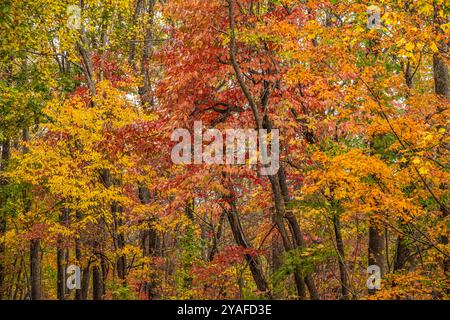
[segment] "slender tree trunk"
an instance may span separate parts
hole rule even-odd
[[[339,266],[340,276],[342,295],[344,300],[349,300],[350,298],[349,283],[346,266],[344,242],[343,241],[341,232],[340,219],[338,214],[334,214],[333,221],[334,231],[336,240],[336,244],[338,256],[338,260]]]
[[[227,217],[235,240],[237,244],[245,249],[250,249],[252,248],[246,239],[242,228],[235,204],[229,202],[231,209],[226,211]],[[248,264],[254,280],[257,287],[259,291],[264,292],[271,298],[271,293],[265,278],[262,270],[260,261],[258,257],[249,254],[245,254],[245,258]]]
[[[66,271],[68,258],[67,254],[68,252],[65,247],[64,243],[60,237],[59,237],[57,241],[57,300],[65,300],[66,294]],[[63,209],[61,213],[60,219],[60,223],[65,226],[67,226],[69,215],[68,209]]]
[[[4,292],[5,266],[6,261],[5,258],[6,248],[4,243],[2,241],[0,244],[0,300],[4,299],[3,298]],[[5,140],[2,144],[2,149],[0,165],[0,172],[5,171],[8,162],[10,158],[10,140]],[[6,218],[4,214],[0,214],[0,237],[6,233],[7,224],[6,226]],[[4,203],[7,199],[3,192],[0,195],[0,208],[2,208]],[[0,189],[7,185],[7,181],[0,178]]]
[[[57,252],[57,299],[60,300],[65,300],[66,286],[66,255],[65,257],[66,251],[63,249],[58,247]]]
[[[125,248],[125,238],[123,232],[119,231],[122,225],[122,218],[118,215],[122,212],[121,208],[114,204],[111,209],[113,213],[114,221],[114,232],[118,249],[121,251]],[[126,286],[127,266],[126,255],[122,254],[117,258],[116,265],[117,273],[119,278],[122,282],[122,285]]]
[[[30,240],[30,280],[31,300],[41,300],[41,288],[40,255],[41,250],[40,242],[40,238]],[[31,210],[31,201],[28,194],[25,191],[23,194],[25,206],[25,211],[28,212]],[[22,141],[27,143],[30,139],[29,129],[25,128],[22,132]],[[22,149],[22,153],[28,153],[29,151],[25,145]]]
[[[413,257],[410,252],[412,251],[406,238],[404,235],[399,235],[397,239],[396,250],[393,269],[394,272],[404,269],[408,261],[413,265],[414,261]],[[413,68],[411,64],[410,60],[408,60],[404,74],[405,81],[409,89],[414,89],[414,75]],[[405,229],[403,225],[399,227],[406,232],[406,227]]]
[[[446,99],[450,99],[450,86],[449,67],[447,64],[445,57],[449,52],[449,44],[441,40],[438,44],[439,51],[434,54],[433,59],[433,65],[435,88],[435,93],[442,98]],[[435,5],[435,10],[433,19],[434,21],[435,32],[439,34],[443,32],[441,26],[447,22],[445,18],[440,16],[438,12],[444,8],[442,8],[443,4]],[[450,293],[450,258],[444,256],[443,266],[444,272],[448,279],[447,293]],[[449,214],[449,209],[445,204],[440,203],[442,216],[445,220]],[[441,237],[440,242],[445,245],[449,244],[449,238],[445,235]]]
[[[80,40],[76,44],[76,50],[77,50],[82,62],[81,66],[87,82],[91,97],[95,96],[96,92],[95,77],[92,60],[92,55],[89,46],[89,41],[86,35],[86,30],[84,26],[80,30],[81,35]],[[83,11],[84,9],[84,1],[80,0],[80,6]],[[94,106],[94,104],[91,100],[91,105]]]
[[[236,244],[246,249],[251,249],[252,247],[250,243],[247,240],[242,227],[234,198],[235,194],[231,182],[224,172],[223,175],[227,189],[230,190],[231,195],[224,196],[225,201],[227,202],[231,209],[225,210],[232,232]],[[245,254],[245,258],[249,266],[252,276],[259,291],[266,293],[269,298],[272,298],[272,295],[265,278],[262,269],[261,265],[260,260],[257,256],[253,256],[249,254]]]
[[[89,290],[90,276],[90,261],[88,261],[86,267],[82,268],[81,281],[81,289],[76,289],[75,294],[75,300],[87,300]],[[80,265],[79,266],[81,269],[82,256],[81,239],[76,239],[75,242],[75,256],[77,261]],[[82,217],[81,218],[81,213],[77,212],[76,215],[77,220],[80,221]],[[80,234],[80,237],[82,237],[82,234]]]
[[[269,176],[269,179],[271,183],[274,199],[276,212],[275,222],[278,228],[286,251],[288,251],[299,248],[305,248],[306,246],[301,229],[296,218],[291,211],[287,208],[290,202],[290,197],[283,165],[281,164],[277,175]],[[312,275],[309,274],[304,276],[298,267],[294,275],[294,276],[299,297],[305,300],[306,296],[305,284],[308,289],[312,300],[319,300],[320,298],[313,279]],[[266,115],[263,122],[264,128],[270,132],[273,128],[270,120]],[[292,238],[292,243],[286,229],[284,222],[284,218],[287,220]]]
[[[144,42],[141,65],[141,76],[143,80],[142,86],[139,89],[139,93],[141,98],[141,102],[144,108],[147,108],[153,106],[154,102],[153,98],[150,97],[151,93],[151,87],[152,79],[149,66],[150,60],[152,56],[153,44],[154,38],[153,40],[154,34],[153,30],[154,24],[154,12],[155,0],[149,0],[146,10],[148,14],[148,22],[147,20],[148,27],[145,29]]]
[[[149,257],[158,255],[158,249],[159,239],[158,232],[151,225],[149,222],[149,227],[141,232],[141,246],[144,257]],[[159,280],[152,277],[153,278],[143,283],[143,291],[149,300],[158,299],[157,288],[159,284]],[[139,187],[139,197],[142,204],[150,204],[150,194],[149,190],[145,187]]]
[[[208,261],[213,261],[213,260],[215,256],[219,251],[219,242],[222,236],[223,224],[224,218],[225,220],[226,215],[225,213],[221,213],[223,214],[221,215],[218,223],[217,230],[213,230],[214,235],[213,233],[212,245],[208,255]]]
[[[448,53],[448,44],[442,42],[438,45],[441,53],[435,53],[433,59],[433,63],[435,86],[435,93],[445,99],[450,99],[450,87],[449,68],[444,58],[441,54],[444,53]],[[444,259],[443,266],[445,274],[450,278],[450,258],[446,257]],[[441,209],[443,218],[447,218],[449,214],[448,208],[441,204]],[[441,236],[440,242],[445,245],[449,245],[449,240],[447,236]],[[450,289],[447,289],[447,292],[450,292]],[[449,282],[450,285],[450,279]]]

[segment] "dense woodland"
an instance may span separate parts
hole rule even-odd
[[[449,210],[450,2],[446,0],[322,0],[0,0],[0,300],[217,299],[450,299],[450,223]],[[177,165],[171,160],[172,132],[178,128],[192,129],[195,121],[201,121],[206,129],[280,129],[280,169],[276,175],[262,176],[257,165]],[[67,267],[73,264],[81,269],[81,289],[68,290]],[[368,288],[368,266],[379,266],[382,288]],[[380,27],[368,27],[368,6],[377,5],[381,11]],[[68,5],[77,5],[80,12],[70,11]]]

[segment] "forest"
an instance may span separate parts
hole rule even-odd
[[[0,300],[450,300],[450,189],[450,0],[0,0]]]

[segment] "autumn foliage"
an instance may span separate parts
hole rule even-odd
[[[443,0],[320,1],[306,0],[98,0],[68,1],[80,9],[79,27],[73,25],[67,3],[56,0],[3,0],[0,6],[0,299],[77,299],[448,299],[450,291],[449,141],[450,85],[450,2]],[[172,132],[183,127],[192,132],[196,121],[202,121],[205,129],[237,129],[280,130],[280,169],[276,175],[262,176],[258,165],[177,165],[171,160]],[[81,269],[80,289],[67,289],[67,266],[75,265]],[[382,17],[377,28],[368,27],[368,6],[377,4]],[[368,266],[379,267],[382,287],[368,288]]]

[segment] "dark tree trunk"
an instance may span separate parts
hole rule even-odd
[[[281,193],[281,188],[278,179],[274,176],[269,176],[274,196],[275,208],[275,212],[273,218],[277,227],[279,233],[284,247],[287,252],[292,250],[295,248],[288,234],[284,221],[284,210],[285,208],[282,194]],[[307,294],[306,291],[306,285],[300,269],[296,267],[296,271],[294,273],[294,277],[298,294],[301,299],[306,299]]]
[[[159,241],[158,232],[151,225],[149,222],[149,227],[141,232],[141,246],[144,257],[149,257],[158,255],[158,247]],[[149,300],[158,299],[157,288],[159,284],[157,278],[156,280],[152,275],[152,279],[143,283],[142,286],[143,291]],[[150,204],[150,194],[149,190],[145,187],[139,187],[139,198],[142,204]]]
[[[41,288],[40,255],[40,239],[32,239],[30,242],[30,280],[31,300],[41,300]],[[28,194],[24,191],[23,196],[25,205],[24,206],[25,213],[31,210],[31,201]],[[30,140],[30,133],[28,128],[24,128],[22,132],[22,141],[27,142]],[[22,149],[22,153],[28,153],[29,151],[25,145]]]
[[[449,69],[443,57],[438,53],[436,53],[433,58],[434,79],[435,83],[435,92],[439,95],[448,99],[450,99],[449,71]],[[447,46],[443,44],[440,46],[445,53]]]
[[[269,179],[271,183],[275,206],[275,215],[274,220],[280,233],[285,250],[288,251],[299,248],[305,248],[306,246],[301,229],[296,218],[289,209],[290,198],[284,166],[280,163],[280,168],[277,175],[269,176]],[[309,274],[304,276],[298,267],[294,275],[298,294],[301,299],[306,299],[306,291],[305,284],[308,289],[311,300],[319,300],[320,298],[313,279],[312,275]],[[268,116],[264,116],[263,123],[263,127],[270,132],[273,128],[272,123]],[[292,237],[292,241],[289,236],[284,222],[284,218],[287,220]]]
[[[401,270],[406,268],[408,263],[409,263],[409,267],[411,267],[415,264],[412,258],[412,251],[408,242],[407,238],[401,235],[397,237],[397,242],[396,251],[393,269],[394,272]]]
[[[93,292],[92,291],[93,300],[103,300],[103,278],[101,270],[99,266],[95,265],[93,268],[92,274],[92,278]]]
[[[122,218],[117,215],[121,213],[121,208],[114,204],[111,210],[112,210],[114,219],[114,230],[117,246],[117,247],[121,252],[125,246],[125,239],[124,234],[120,231],[118,231],[122,225]],[[126,286],[127,267],[126,256],[122,254],[117,258],[116,265],[117,273],[119,278],[122,282],[122,285]]]
[[[340,275],[341,286],[342,294],[344,300],[349,300],[350,298],[349,283],[346,266],[345,254],[345,250],[341,232],[340,220],[338,214],[335,214],[333,218],[333,223],[335,236],[336,240],[336,244],[338,255],[338,259]]]
[[[235,194],[234,189],[231,182],[225,173],[223,174],[225,185],[230,192],[231,195],[224,196],[224,200],[229,204],[230,208],[229,210],[225,210],[232,232],[236,244],[246,249],[251,249],[252,247],[250,243],[247,240],[241,224],[235,201]],[[245,254],[245,258],[249,266],[252,276],[259,291],[266,293],[269,298],[273,298],[269,288],[266,280],[264,276],[259,258],[257,256],[253,256],[249,254]]]
[[[235,204],[229,202],[231,209],[226,212],[229,223],[235,240],[237,244],[245,249],[250,249],[252,248],[246,239],[242,228]],[[271,297],[271,294],[263,273],[260,262],[259,258],[255,256],[249,254],[245,254],[245,258],[248,264],[254,280],[259,291],[266,292],[269,297]]]
[[[57,299],[60,300],[65,300],[66,288],[66,260],[67,262],[66,255],[66,250],[62,249],[63,248],[58,248],[57,251]]]
[[[81,287],[80,294],[80,299],[78,300],[87,300],[89,291],[90,275],[90,263],[88,263],[88,264],[82,271]]]
[[[122,209],[117,203],[113,203],[110,208],[113,218],[113,242],[116,249],[122,250],[125,246],[125,238],[123,232],[119,231],[119,230],[122,225],[122,217],[120,216]],[[117,259],[115,263],[115,268],[118,276],[124,286],[126,285],[127,265],[126,259],[125,255],[121,254]],[[113,187],[113,178],[109,170],[101,170],[100,175],[102,184],[107,188]],[[103,234],[103,227],[101,231]]]
[[[75,241],[75,257],[78,263],[80,263],[82,258],[81,247],[81,243],[80,239],[77,238]],[[82,288],[80,289],[76,289],[75,292],[75,300],[82,300]],[[77,221],[81,220],[81,216],[79,212],[78,213],[77,211],[76,216]]]
[[[76,289],[75,294],[75,300],[87,300],[89,290],[90,276],[90,262],[88,262],[86,266],[82,269],[81,280],[81,289]],[[76,259],[80,264],[82,260],[82,258],[81,240],[76,238],[75,242],[75,253]],[[78,211],[76,215],[78,221],[82,220],[81,219],[81,215]]]
[[[219,251],[219,242],[222,236],[223,224],[224,218],[225,220],[226,215],[224,212],[220,217],[217,228],[217,230],[218,231],[214,230],[213,231],[212,245],[208,255],[208,260],[212,262],[215,256]]]
[[[30,274],[31,296],[31,300],[41,300],[41,292],[40,269],[40,239],[32,239],[30,245]]]

